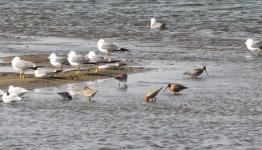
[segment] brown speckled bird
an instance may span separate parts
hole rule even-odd
[[[206,66],[202,67],[204,68],[198,68],[192,69],[184,73],[186,75],[191,75],[192,78],[198,78],[196,77],[200,75],[204,72],[202,71],[205,71],[207,75],[208,75],[208,74],[206,70]]]
[[[169,83],[164,91],[165,91],[168,87],[170,91],[177,95],[178,94],[180,94],[178,93],[184,89],[186,89],[188,88],[180,84],[174,83]]]
[[[126,84],[128,76],[126,73],[122,73],[117,75],[116,74],[115,79],[117,79],[119,81],[119,85],[120,87],[120,83],[123,82],[125,86],[128,84]]]
[[[87,96],[90,101],[92,96],[93,97],[94,97],[98,91],[99,90],[88,88],[90,87],[85,86],[83,90],[83,95]]]
[[[144,98],[146,102],[149,102],[150,99],[154,100],[155,103],[156,101],[156,97],[159,92],[160,92],[163,87],[162,87],[158,89],[153,89],[148,92],[145,96]]]

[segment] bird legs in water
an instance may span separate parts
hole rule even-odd
[[[124,83],[124,87],[127,87],[127,85],[126,81],[122,82]],[[121,82],[119,80],[118,86],[119,84],[119,88],[121,86]]]
[[[145,102],[150,102],[154,103],[152,102],[156,103],[156,101],[157,97],[153,97],[155,98],[151,98],[151,101],[149,99]]]

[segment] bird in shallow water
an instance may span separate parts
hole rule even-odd
[[[206,66],[202,67],[204,68],[195,68],[188,71],[183,74],[187,75],[191,75],[192,78],[196,78],[203,73],[204,70],[208,76],[208,74],[206,70]]]
[[[92,96],[93,97],[94,97],[98,91],[99,90],[88,88],[90,87],[85,86],[83,90],[83,95],[87,96],[90,101]]]
[[[29,61],[26,61],[19,58],[21,57],[14,57],[11,62],[12,64],[13,69],[17,71],[19,71],[20,75],[19,77],[20,79],[24,79],[24,71],[27,70],[31,69],[36,70],[38,67],[33,63]]]
[[[2,97],[3,102],[6,103],[13,103],[17,101],[21,101],[22,99],[22,98],[14,93],[5,92]]]
[[[64,99],[62,100],[72,100],[72,96],[67,92],[58,92],[60,93],[56,93]]]
[[[160,92],[163,87],[160,88],[156,89],[154,89],[150,90],[144,97],[145,101],[148,102],[150,101],[151,98],[153,103],[153,99],[155,103],[156,102],[156,98],[158,97],[156,97],[159,92]]]
[[[125,87],[126,86],[127,86],[126,82],[127,82],[128,75],[125,73],[121,73],[117,75],[116,74],[115,79],[117,79],[119,81],[119,85],[120,87],[120,83],[123,82]]]
[[[29,90],[26,89],[21,87],[16,87],[12,85],[10,85],[8,91],[8,93],[16,95],[20,97],[26,94]]]
[[[249,50],[258,57],[261,56],[262,44],[262,42],[256,41],[252,39],[247,39],[245,43],[247,47],[248,51]]]
[[[164,91],[168,88],[170,88],[168,89],[174,93],[174,94],[178,95],[180,91],[185,90],[183,89],[187,89],[188,88],[180,84],[176,83],[169,83],[165,89]]]
[[[151,29],[161,29],[159,30],[165,29],[165,24],[163,23],[156,22],[156,19],[155,18],[151,18]]]

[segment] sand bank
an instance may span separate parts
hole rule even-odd
[[[57,73],[55,77],[49,78],[35,78],[33,74],[25,74],[25,79],[21,80],[19,78],[19,73],[9,72],[1,72],[0,75],[0,88],[6,88],[10,85],[20,86],[26,88],[38,88],[43,87],[56,86],[64,84],[81,82],[99,79],[106,78],[114,77],[117,74],[125,72],[126,74],[135,73],[146,71],[145,70],[144,68],[139,66],[135,67],[134,66],[130,67],[128,62],[124,62],[128,64],[127,65],[115,67],[113,67],[106,69],[99,69],[98,72],[95,72],[95,66],[86,64],[81,67],[81,72],[79,77],[75,76],[75,72],[71,66],[69,65],[65,66],[65,68],[67,68],[65,72],[61,72]],[[46,54],[36,54],[32,55],[25,55],[21,56],[21,60],[22,59],[34,62],[37,65],[44,66],[49,68],[53,68],[50,64],[46,59],[49,56]],[[10,63],[12,59],[14,56],[7,56],[9,57],[4,57],[0,58],[4,63],[5,64],[6,62],[6,66],[10,66],[10,70],[12,70],[11,63]],[[29,72],[33,73],[33,71]]]

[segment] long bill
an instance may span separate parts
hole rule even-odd
[[[208,75],[207,71],[205,69],[206,74]]]
[[[168,87],[168,86],[162,91],[164,92]]]

